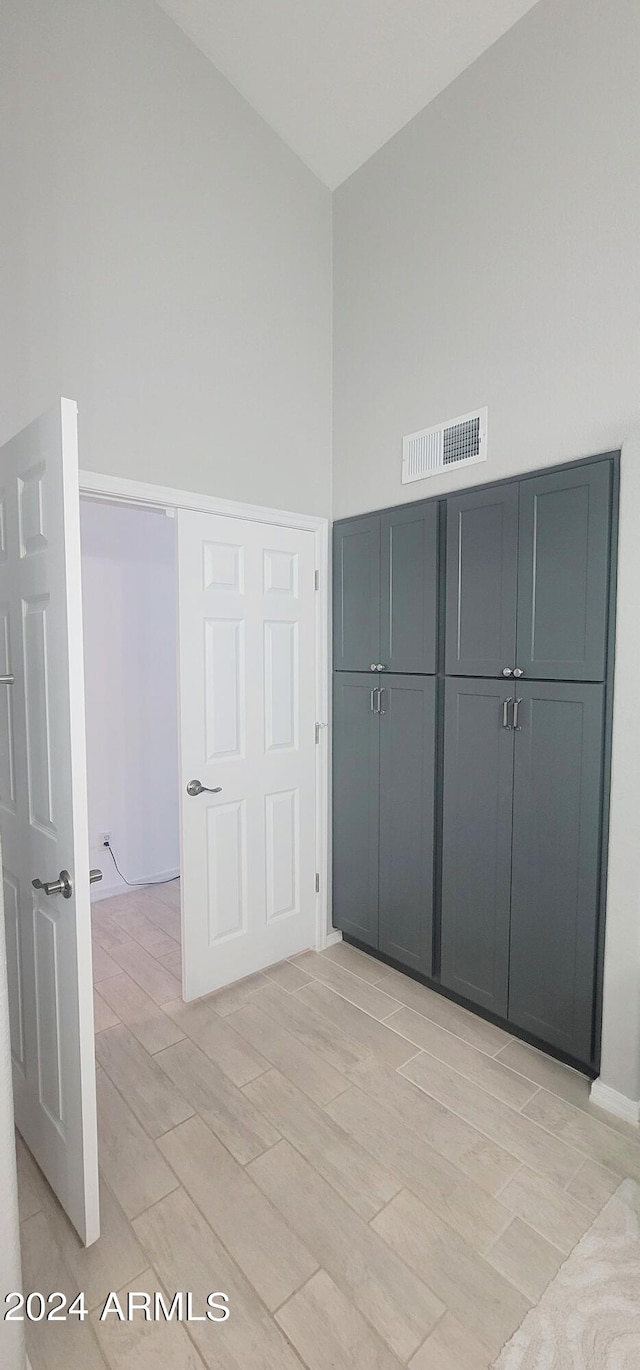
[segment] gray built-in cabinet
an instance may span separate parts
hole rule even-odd
[[[445,683],[441,984],[584,1063],[590,1059],[599,894],[599,860],[603,742],[603,684],[520,681],[510,697],[499,681],[450,678]]]
[[[367,674],[336,673],[334,692],[334,818],[333,841],[334,866],[333,919],[344,932],[427,976],[432,974],[433,854],[436,678],[432,677],[387,675],[380,679]]]
[[[445,684],[442,893],[441,948],[441,974],[444,985],[492,1012],[506,1018],[508,1007],[511,863],[513,795],[513,734],[510,717],[512,706],[501,680],[450,678]]]
[[[334,596],[334,669],[351,671],[381,669],[401,673],[434,674],[437,669],[437,647],[436,624],[438,588],[438,508],[436,502],[407,506],[380,514],[335,525],[333,572]]]
[[[598,1057],[608,760],[612,683],[613,558],[617,512],[617,453],[600,458],[341,522],[334,528],[333,922],[345,935],[564,1057],[596,1070]]]
[[[446,607],[445,671],[455,675],[492,676],[517,667],[527,678],[569,680],[601,680],[605,679],[609,596],[611,461],[545,473],[522,481],[472,491],[447,500]]]

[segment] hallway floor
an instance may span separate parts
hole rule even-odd
[[[375,1370],[486,1370],[625,1175],[640,1180],[638,1135],[588,1105],[588,1081],[415,982],[341,942],[321,954],[309,952],[188,1006],[180,1000],[179,892],[178,883],[103,900],[94,906],[97,1059],[103,1236],[85,1252],[25,1147],[18,1144],[24,1290],[86,1292],[87,1319],[27,1325],[32,1370],[148,1370],[165,1364],[176,1370]],[[111,1290],[193,1294],[193,1313],[203,1316],[208,1292],[225,1291],[232,1315],[225,1323],[98,1319]]]

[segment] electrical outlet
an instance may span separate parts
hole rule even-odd
[[[106,831],[99,834],[99,846],[106,847],[110,845],[111,841],[111,831]]]

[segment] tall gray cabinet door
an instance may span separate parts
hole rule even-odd
[[[606,669],[611,463],[605,461],[559,472],[552,472],[521,482],[520,490],[517,663],[528,679],[603,680]]]
[[[510,726],[509,682],[448,679],[445,688],[442,917],[441,932],[441,978],[444,985],[498,1015],[506,1016],[508,980],[514,733]]]
[[[370,518],[354,520],[337,525],[334,530],[333,588],[334,627],[334,670],[365,671],[380,660],[380,519],[377,515]]]
[[[432,975],[434,808],[436,685],[435,678],[384,676],[380,693],[380,853],[379,876],[379,949],[406,965],[427,975]]]
[[[519,731],[515,733],[514,802],[509,1017],[515,1024],[585,1063],[590,1063],[598,914],[604,687],[596,684],[520,684]]]
[[[378,872],[380,719],[373,710],[377,700],[373,679],[364,675],[335,673],[334,677],[333,822],[333,922],[335,926],[374,947],[378,946]]]
[[[445,668],[447,675],[500,676],[504,668],[512,669],[515,665],[517,580],[518,484],[513,483],[456,496],[447,500],[447,564]]]
[[[381,516],[381,632],[380,661],[389,671],[407,673],[434,673],[437,669],[437,624],[438,510],[437,501],[394,510]]]

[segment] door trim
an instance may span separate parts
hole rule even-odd
[[[79,495],[106,501],[172,510],[185,509],[312,532],[314,536],[317,577],[316,598],[316,662],[315,717],[321,724],[316,752],[316,870],[320,873],[319,888],[316,894],[315,927],[315,950],[321,950],[342,938],[332,927],[330,906],[329,797],[329,542],[329,520],[325,517],[288,511],[171,488],[103,473],[79,470]]]

